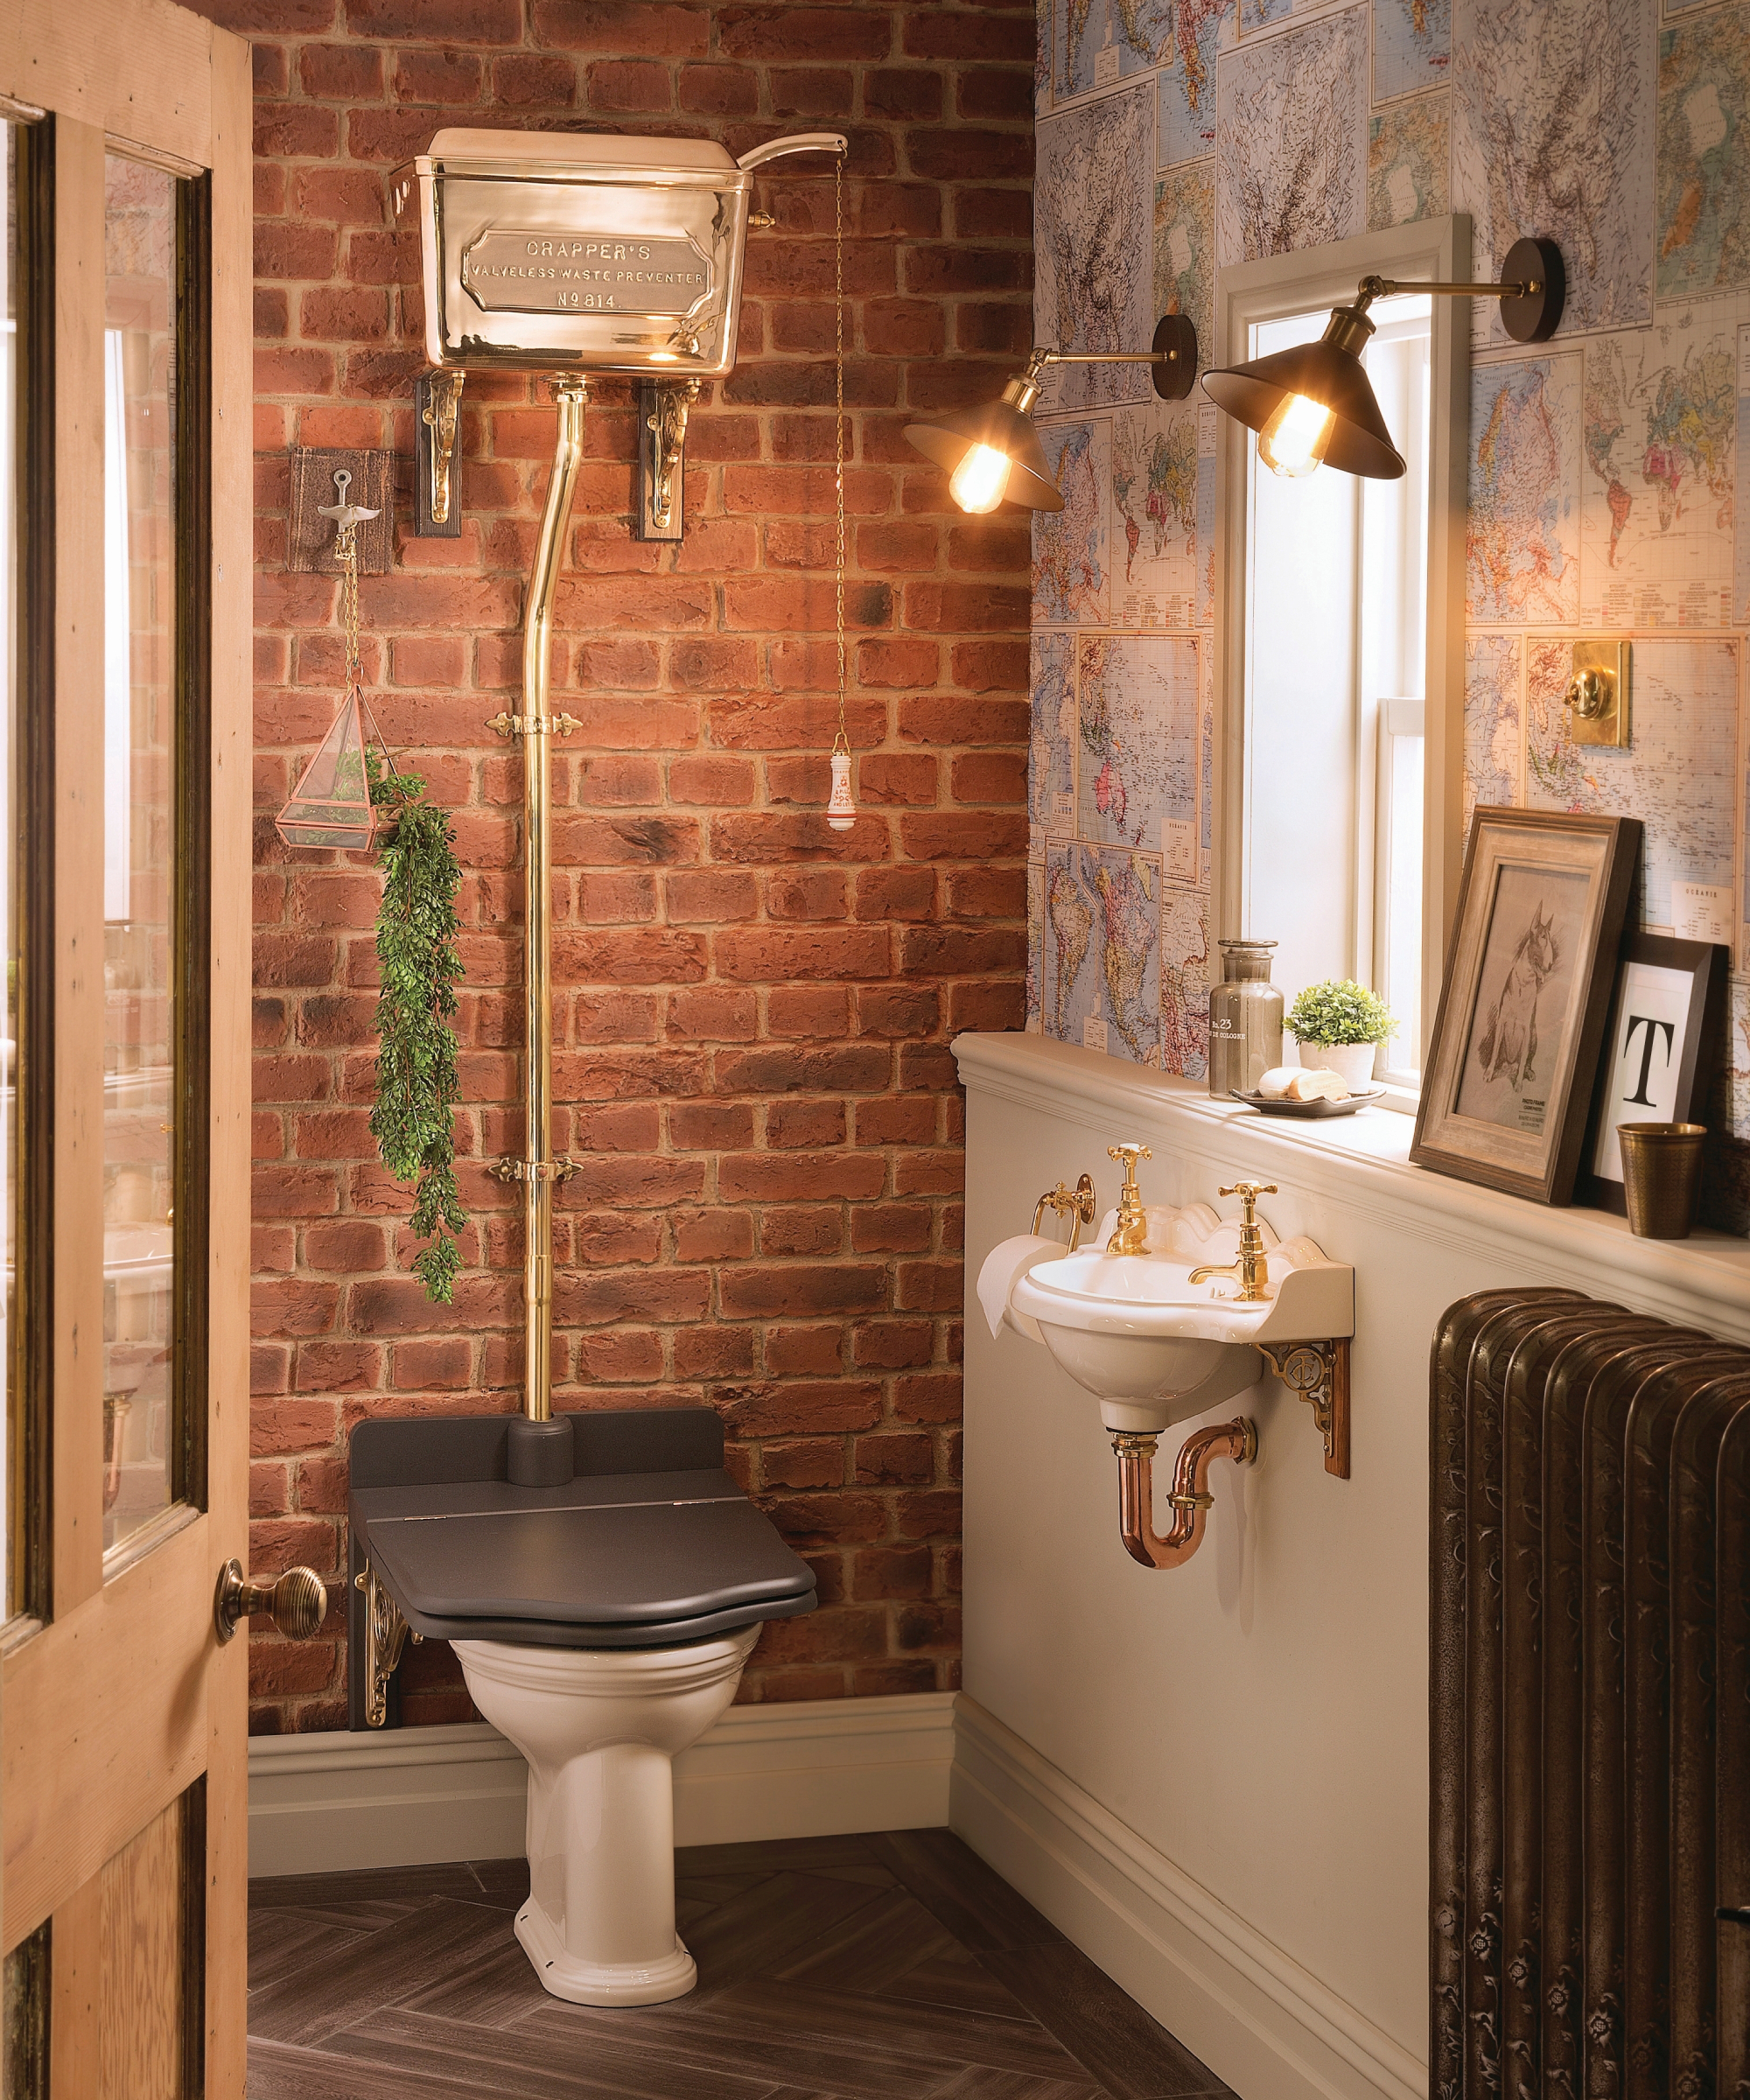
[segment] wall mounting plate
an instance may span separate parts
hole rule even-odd
[[[1572,741],[1578,746],[1625,749],[1630,743],[1631,682],[1631,643],[1627,634],[1599,634],[1575,638],[1572,647],[1572,676],[1563,699]]]
[[[344,499],[334,479],[337,470],[349,475],[344,498],[379,514],[360,522],[355,534],[360,575],[387,575],[393,567],[395,479],[393,453],[386,449],[295,447],[290,457],[287,568],[290,570],[340,575],[334,519],[321,511]]]

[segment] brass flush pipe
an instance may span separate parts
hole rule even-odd
[[[1166,1536],[1156,1536],[1152,1529],[1152,1460],[1158,1440],[1156,1433],[1112,1432],[1111,1443],[1119,1461],[1120,1533],[1126,1550],[1140,1564],[1154,1569],[1174,1569],[1191,1558],[1203,1540],[1207,1514],[1214,1501],[1208,1487],[1209,1466],[1216,1457],[1228,1457],[1238,1464],[1254,1463],[1258,1449],[1256,1427],[1250,1418],[1240,1418],[1198,1431],[1186,1439],[1178,1457],[1169,1504],[1174,1515]]]
[[[524,634],[522,714],[516,724],[524,744],[524,837],[525,897],[523,964],[525,1109],[524,1147],[516,1178],[522,1181],[526,1340],[524,1416],[537,1424],[551,1419],[552,1195],[554,1181],[570,1170],[570,1161],[555,1162],[551,1147],[550,733],[572,724],[569,717],[557,724],[548,718],[552,603],[581,463],[588,388],[582,376],[556,374],[552,385],[559,418],[554,464],[530,578]]]

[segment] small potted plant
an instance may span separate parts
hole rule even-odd
[[[1286,1019],[1301,1051],[1301,1064],[1335,1071],[1353,1092],[1364,1088],[1371,1081],[1377,1046],[1396,1033],[1399,1024],[1382,1001],[1365,987],[1352,981],[1327,981],[1300,991]]]

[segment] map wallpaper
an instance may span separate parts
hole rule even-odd
[[[1750,0],[1038,0],[1035,341],[1084,349],[1145,345],[1160,312],[1184,311],[1208,344],[1218,268],[1457,210],[1472,215],[1475,276],[1488,278],[1522,229],[1556,238],[1568,262],[1567,312],[1551,343],[1514,346],[1490,301],[1473,304],[1465,694],[1466,801],[1636,816],[1647,826],[1640,924],[1671,931],[1674,883],[1706,885],[1728,897],[1735,941],[1726,1068],[1708,1119],[1721,1138],[1707,1208],[1716,1222],[1750,1231],[1750,511],[1735,508],[1737,460],[1750,466]],[[1091,366],[1052,373],[1038,413],[1065,509],[1033,519],[1028,1028],[1171,1073],[1206,1076],[1209,994],[1215,415],[1205,397],[1159,403],[1142,368]],[[1573,632],[1604,627],[1634,634],[1631,749],[1577,750],[1561,703]]]

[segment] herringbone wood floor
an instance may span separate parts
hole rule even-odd
[[[679,1925],[700,1969],[698,1989],[668,2006],[592,2011],[546,1995],[510,1929],[528,1884],[522,1860],[296,1878],[251,1885],[249,2100],[1186,2100],[1228,2090],[948,1830],[691,1849],[678,1855]]]

